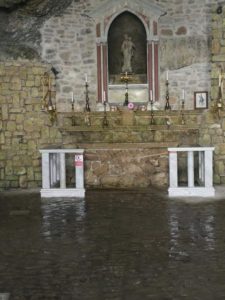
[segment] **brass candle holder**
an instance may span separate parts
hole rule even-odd
[[[104,115],[102,123],[102,127],[104,128],[109,126],[109,122],[107,118],[106,106],[106,102],[105,100],[103,104],[104,106]]]
[[[166,99],[165,110],[171,110],[171,107],[169,101],[169,82],[167,78],[166,83]]]
[[[57,115],[56,104],[53,104],[52,99],[52,82],[50,76],[46,71],[42,77],[41,76],[42,90],[43,92],[41,108],[42,110],[47,112],[49,115],[51,123],[52,123],[53,125],[57,118]]]
[[[121,77],[121,81],[124,82],[125,82],[125,90],[126,88],[125,97],[124,104],[122,105],[127,106],[128,106],[129,102],[128,87],[129,80],[130,81],[132,80],[132,76],[130,75],[126,72],[127,73],[124,73]]]
[[[151,99],[150,102],[151,109],[151,113],[150,124],[153,125],[155,124],[154,115],[153,103],[153,99]]]
[[[74,114],[74,101],[72,101],[72,126],[75,126],[76,124],[76,122]]]
[[[85,111],[90,112],[91,110],[90,111],[89,100],[89,91],[88,87],[89,87],[87,80],[85,83],[85,96],[86,100],[85,105]]]
[[[181,104],[181,124],[184,125],[185,124],[184,109],[185,103],[184,99],[182,99]]]

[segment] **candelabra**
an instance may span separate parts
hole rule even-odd
[[[151,111],[151,116],[150,123],[151,125],[155,124],[154,115],[153,102],[152,98],[150,101]]]
[[[185,124],[184,111],[184,99],[182,99],[181,106],[181,124],[184,125]]]
[[[42,106],[41,104],[42,109],[49,113],[51,123],[53,124],[56,121],[57,117],[57,113],[56,106],[52,101],[51,79],[49,74],[46,71],[43,76],[41,78],[43,94],[42,101]]]
[[[85,111],[90,112],[91,110],[90,111],[89,100],[89,92],[88,88],[89,86],[87,80],[85,83],[85,94],[86,98]]]
[[[167,78],[166,83],[166,99],[165,110],[171,110],[171,107],[169,101],[169,82]]]
[[[72,126],[75,126],[76,124],[74,113],[74,101],[72,101]]]
[[[109,123],[107,118],[106,105],[106,101],[104,101],[104,115],[102,123],[102,127],[104,128],[109,126]]]
[[[126,90],[125,95],[125,100],[123,105],[126,106],[128,106],[129,102],[128,89],[128,83],[131,79],[132,81],[132,77],[128,75],[127,71],[125,74],[121,76],[121,81],[125,82],[125,86]]]

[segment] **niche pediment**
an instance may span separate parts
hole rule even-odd
[[[155,39],[157,36],[157,29],[156,29],[159,17],[165,15],[166,11],[156,4],[150,3],[146,0],[139,1],[135,0],[128,0],[130,1],[124,0],[108,0],[94,8],[89,14],[93,18],[95,19],[96,24],[98,24],[98,35],[99,41],[103,42],[107,40],[107,36],[110,25],[117,16],[126,11],[130,12],[136,15],[143,23],[145,27],[147,35],[147,39],[151,40],[154,35]]]
[[[163,16],[166,12],[161,7],[148,1],[144,0],[137,0],[139,1],[133,0],[128,0],[130,1],[124,0],[109,0],[104,3],[98,6],[93,10],[92,11],[90,15],[95,18],[100,19],[101,19],[107,16],[112,15],[125,10],[130,10],[137,13],[141,14],[147,17],[152,17],[153,15],[155,19],[158,19],[162,14]]]

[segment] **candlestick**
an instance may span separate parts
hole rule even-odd
[[[106,105],[106,101],[104,101],[103,105],[104,103],[104,115],[102,123],[102,127],[104,128],[109,126],[109,122],[107,118]]]
[[[74,103],[74,93],[72,91],[72,95],[71,102]]]
[[[90,112],[91,110],[90,111],[89,100],[89,92],[88,88],[89,86],[87,80],[85,83],[85,94],[86,98],[85,111]]]
[[[166,99],[165,110],[171,110],[171,107],[169,101],[169,82],[167,78],[166,83]]]
[[[185,90],[183,88],[182,93],[182,99],[184,102],[185,98]]]

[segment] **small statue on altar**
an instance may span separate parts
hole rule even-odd
[[[125,72],[132,73],[132,68],[131,64],[133,56],[134,56],[135,46],[133,42],[132,43],[132,38],[125,34],[124,37],[124,39],[121,46],[121,51],[123,55],[123,59],[122,72],[125,73]]]

